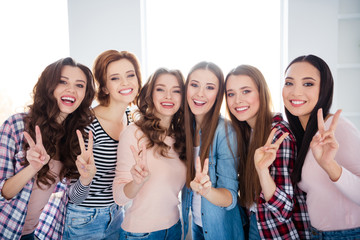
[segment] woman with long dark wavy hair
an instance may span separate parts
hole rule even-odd
[[[240,65],[229,72],[225,80],[226,90],[227,110],[236,132],[240,158],[239,173],[239,182],[240,204],[250,212],[249,239],[253,240],[262,239],[309,239],[309,224],[304,193],[292,184],[290,176],[293,171],[297,148],[295,138],[281,115],[272,113],[272,104],[270,92],[264,77],[258,68],[248,65]]]
[[[180,71],[160,68],[151,76],[141,90],[137,103],[139,110],[139,119],[125,129],[120,135],[118,150],[118,159],[113,187],[113,193],[115,202],[120,205],[125,205],[132,199],[132,205],[126,210],[121,229],[120,239],[136,238],[156,240],[164,239],[171,240],[181,239],[181,228],[180,215],[178,207],[179,202],[178,195],[185,183],[186,172],[185,161],[185,138],[183,130],[183,110],[184,80]]]
[[[204,239],[208,240],[217,239],[244,239],[244,235],[241,220],[239,208],[237,202],[238,181],[237,176],[237,167],[238,162],[237,153],[237,148],[233,128],[220,115],[220,110],[224,94],[224,77],[220,68],[212,62],[200,62],[193,67],[189,73],[185,84],[186,94],[184,109],[185,115],[186,148],[187,168],[187,173],[186,184],[182,192],[182,213],[184,224],[184,240],[188,232],[189,222],[189,211],[192,210],[192,239],[197,240]]]
[[[93,121],[86,129],[87,132],[91,131],[94,135],[94,144],[93,151],[94,159],[97,171],[91,182],[84,182],[81,178],[76,181],[72,181],[72,187],[69,193],[69,202],[67,208],[65,229],[63,239],[85,239],[89,238],[96,239],[118,239],[123,216],[123,208],[114,203],[112,191],[112,185],[115,175],[115,171],[117,159],[117,150],[120,132],[130,123],[130,114],[128,114],[128,106],[135,102],[140,91],[141,83],[141,78],[140,65],[135,55],[127,51],[107,50],[100,54],[96,59],[94,63],[93,70],[95,81],[98,87],[96,94],[99,105],[93,108],[95,116]]]
[[[53,63],[45,68],[33,90],[33,104],[29,106],[29,113],[16,114],[7,119],[0,128],[0,223],[0,239],[34,239],[35,230],[43,239],[60,239],[62,234],[67,196],[64,190],[57,210],[52,209],[53,205],[46,206],[52,193],[58,190],[57,184],[65,179],[77,178],[81,175],[91,179],[96,170],[94,165],[91,161],[90,156],[85,154],[85,149],[81,154],[79,141],[88,136],[83,130],[92,120],[92,114],[90,108],[95,93],[92,72],[85,66],[76,62],[71,58],[64,58]],[[42,229],[38,221],[49,216]],[[83,158],[77,161],[77,157]]]
[[[313,55],[299,56],[289,64],[285,73],[285,83],[282,93],[287,117],[291,128],[297,140],[298,152],[292,176],[293,183],[297,185],[308,194],[306,199],[311,225],[311,238],[316,239],[360,239],[360,163],[359,159],[360,131],[348,120],[340,116],[340,109],[334,114],[330,114],[333,96],[334,81],[329,67],[323,59]]]

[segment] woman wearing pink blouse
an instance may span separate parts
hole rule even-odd
[[[312,55],[298,57],[291,62],[286,71],[285,85],[283,89],[283,96],[286,113],[291,129],[294,133],[297,141],[298,153],[292,177],[294,184],[298,183],[299,187],[307,193],[307,206],[312,227],[311,238],[316,239],[360,239],[360,163],[359,159],[360,153],[360,133],[347,119],[339,117],[341,111],[337,111],[334,115],[329,113],[332,102],[333,92],[333,79],[328,65],[319,57]]]
[[[176,70],[158,69],[149,79],[141,91],[137,103],[139,108],[140,118],[134,124],[130,125],[121,133],[118,148],[118,159],[115,178],[113,184],[113,194],[115,202],[120,205],[125,205],[132,200],[131,206],[126,210],[125,217],[121,226],[121,232],[120,239],[134,238],[141,237],[141,239],[181,239],[181,225],[178,205],[179,203],[178,195],[185,183],[186,174],[185,159],[185,138],[182,130],[184,82],[182,74]]]

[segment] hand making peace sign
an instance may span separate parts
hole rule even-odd
[[[30,165],[37,171],[39,171],[43,166],[49,162],[50,158],[50,157],[47,153],[43,145],[42,140],[41,132],[39,126],[35,125],[36,144],[34,141],[31,137],[27,132],[24,132],[24,136],[26,139],[28,143],[30,148],[28,149],[26,153],[26,157]]]
[[[81,132],[78,130],[76,131],[81,151],[81,154],[77,156],[76,164],[78,171],[80,175],[80,180],[83,185],[89,185],[91,182],[96,173],[96,168],[93,155],[93,135],[91,130],[90,129],[89,134],[88,149],[86,150],[84,141]]]
[[[335,138],[335,131],[341,111],[342,110],[338,110],[335,114],[328,130],[325,130],[325,126],[323,117],[323,113],[322,109],[319,109],[317,114],[318,124],[318,132],[313,138],[310,144],[311,149],[314,157],[320,166],[325,169],[330,162],[334,160],[339,147],[339,145]]]
[[[284,139],[290,134],[288,133],[284,133],[275,143],[271,144],[272,141],[275,135],[275,133],[277,129],[275,127],[271,132],[267,140],[266,144],[262,147],[256,149],[254,156],[254,161],[256,170],[259,172],[263,170],[268,170],[269,166],[273,163],[276,158],[276,153]]]
[[[190,182],[190,186],[192,190],[200,194],[205,197],[209,192],[211,188],[212,184],[210,180],[210,178],[208,174],[209,163],[209,159],[207,158],[205,159],[203,168],[202,170],[200,159],[200,157],[197,157],[196,160],[196,166],[195,164],[196,174],[194,180]]]
[[[142,153],[140,157],[138,153],[135,149],[133,145],[130,146],[133,156],[135,160],[135,164],[131,168],[130,172],[132,175],[134,183],[139,185],[144,183],[150,178],[150,174],[147,162],[146,146],[142,144]]]

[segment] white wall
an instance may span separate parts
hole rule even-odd
[[[141,45],[142,36],[141,31],[141,0],[78,0],[74,1],[68,0],[69,25],[70,47],[70,53],[75,59],[91,68],[96,57],[102,52],[106,50],[113,49],[120,51],[125,50],[132,52],[138,57],[141,63],[143,57]]]

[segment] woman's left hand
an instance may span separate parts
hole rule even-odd
[[[271,132],[269,136],[265,145],[264,146],[257,149],[256,150],[254,155],[254,159],[255,167],[258,173],[264,171],[264,170],[268,172],[268,170],[269,166],[273,163],[276,158],[276,153],[284,139],[290,134],[286,132],[274,143],[272,145],[271,143],[275,135],[275,133],[277,129],[275,127]]]
[[[320,166],[328,173],[329,168],[333,168],[332,164],[338,165],[335,160],[335,156],[338,150],[339,145],[335,137],[335,132],[340,114],[341,114],[341,110],[338,110],[333,117],[332,121],[328,130],[325,130],[325,126],[324,121],[322,109],[319,109],[317,114],[318,124],[318,132],[313,138],[310,144],[311,149],[314,157]]]

